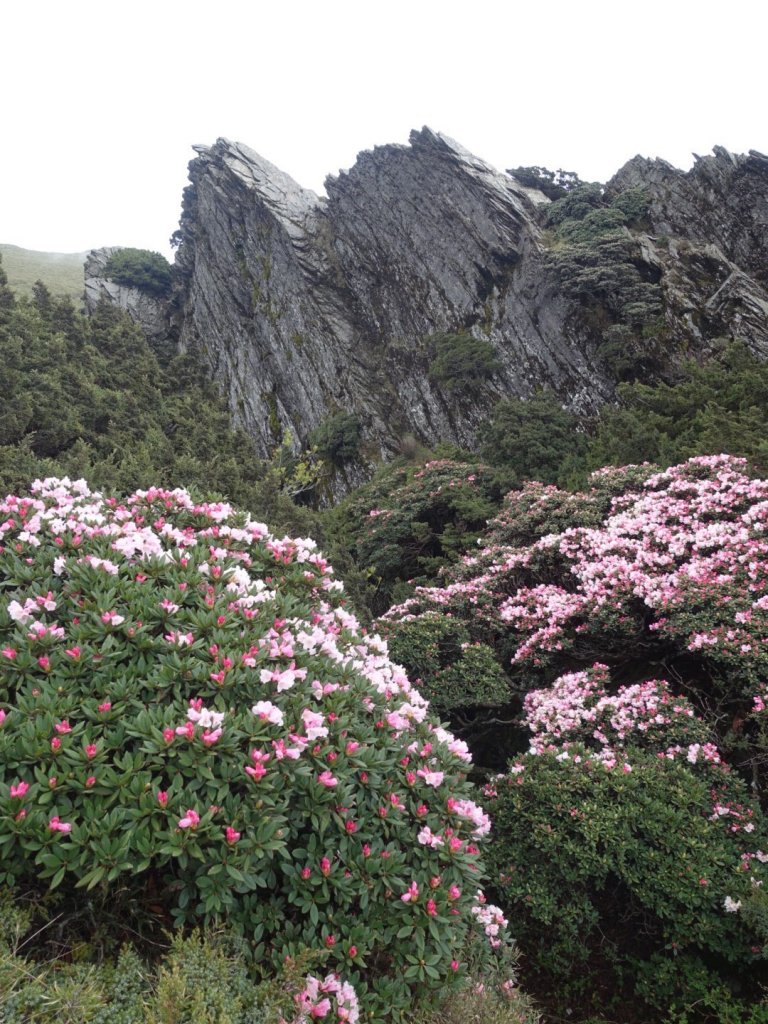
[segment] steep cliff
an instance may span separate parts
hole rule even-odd
[[[718,148],[687,172],[637,156],[604,187],[573,188],[578,179],[570,177],[559,201],[508,173],[498,172],[443,135],[426,128],[411,134],[409,145],[387,145],[361,154],[352,169],[326,180],[327,197],[318,197],[242,144],[220,139],[211,147],[197,146],[181,217],[171,332],[183,348],[198,347],[228,397],[235,422],[250,431],[265,454],[289,434],[295,447],[332,430],[334,423],[353,424],[358,453],[347,453],[335,487],[342,490],[364,478],[371,463],[390,456],[411,436],[430,444],[442,439],[472,448],[480,425],[498,399],[548,386],[573,410],[590,411],[611,398],[617,379],[667,373],[686,355],[706,352],[725,338],[740,338],[761,355],[768,355],[768,159],[756,153],[738,157]]]
[[[182,346],[200,345],[227,391],[236,417],[268,449],[286,428],[299,440],[342,409],[360,419],[364,455],[377,458],[395,451],[404,436],[473,445],[477,427],[495,401],[507,394],[525,395],[538,385],[549,384],[574,406],[593,407],[610,394],[611,381],[592,360],[588,344],[566,328],[568,309],[546,269],[534,204],[509,176],[497,172],[445,137],[426,129],[412,134],[410,146],[386,146],[361,155],[352,170],[326,181],[327,199],[306,191],[250,150],[221,139],[190,164],[191,186],[186,190],[177,263],[184,297],[178,327]],[[457,390],[430,373],[442,334],[469,334],[493,347],[494,369]]]

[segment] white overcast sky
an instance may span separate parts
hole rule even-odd
[[[387,0],[238,0],[131,0],[14,0],[4,6],[0,23],[0,78],[3,98],[0,124],[0,241],[39,250],[73,252],[105,245],[125,245],[168,252],[168,238],[176,228],[191,146],[224,136],[249,145],[307,187],[321,192],[325,176],[352,165],[358,152],[385,143],[405,143],[410,130],[425,125],[448,134],[499,169],[530,164],[573,170],[586,180],[606,180],[634,153],[661,157],[683,168],[718,143],[736,152],[768,151],[766,40],[768,5],[762,0],[571,0]]]

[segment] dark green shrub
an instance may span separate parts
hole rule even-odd
[[[355,414],[342,412],[333,416],[310,433],[309,440],[310,446],[316,448],[319,456],[336,466],[341,467],[358,455],[361,438],[361,424],[359,419]]]
[[[172,273],[170,263],[159,253],[141,249],[124,248],[110,254],[105,267],[105,276],[116,283],[137,289],[158,298],[166,297],[170,291],[172,280]]]
[[[715,770],[701,772],[683,758],[671,761],[637,748],[624,748],[617,766],[609,771],[580,747],[572,745],[565,760],[553,753],[519,759],[512,774],[493,784],[499,798],[492,803],[495,841],[490,855],[504,903],[514,916],[517,937],[536,979],[535,990],[548,992],[548,1001],[559,1007],[619,1014],[621,1019],[649,1019],[649,1012],[662,1013],[703,1000],[708,993],[741,978],[732,991],[751,1000],[759,991],[762,940],[739,913],[725,910],[726,897],[736,903],[750,901],[752,888],[739,854],[766,847],[765,831],[731,833],[724,819],[713,815],[713,803],[745,809],[751,804],[744,784]],[[752,874],[762,879],[762,864],[748,860]],[[626,1011],[639,998],[638,1013]]]
[[[487,645],[471,641],[469,631],[456,619],[433,613],[403,623],[391,638],[390,653],[396,662],[407,663],[416,684],[438,713],[445,715],[462,708],[482,706],[496,707],[509,702],[508,682],[492,651]]]
[[[325,526],[334,544],[334,561],[344,566],[346,579],[355,570],[358,574],[354,596],[357,604],[374,615],[383,613],[396,597],[405,597],[416,584],[433,582],[446,562],[454,561],[473,542],[497,509],[503,492],[496,474],[481,464],[460,462],[453,459],[436,459],[420,465],[387,467],[380,471],[369,484],[357,490],[326,517]]]
[[[546,221],[549,226],[556,227],[567,221],[584,219],[590,212],[604,206],[603,189],[599,183],[582,183],[546,208]]]
[[[576,416],[564,409],[556,397],[550,393],[539,392],[527,399],[504,399],[494,407],[490,420],[481,428],[480,437],[481,445],[480,454],[489,464],[510,470],[517,481],[536,480],[545,483],[557,483],[567,465],[576,460],[586,446],[586,437]]]
[[[430,348],[434,349],[434,357],[429,372],[429,377],[451,392],[479,383],[492,377],[500,368],[494,347],[486,340],[476,338],[467,332],[438,334],[432,335],[429,340]]]
[[[577,188],[582,184],[577,174],[559,169],[553,172],[542,166],[521,166],[507,171],[511,175],[525,187],[537,189],[541,191],[549,198],[553,200],[561,199],[567,194]]]

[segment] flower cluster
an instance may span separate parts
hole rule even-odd
[[[474,928],[471,893],[483,875],[479,849],[489,830],[487,815],[472,800],[466,745],[438,725],[403,670],[389,659],[385,641],[362,630],[344,604],[343,588],[309,538],[280,538],[223,502],[197,502],[185,490],[143,490],[122,501],[92,493],[83,481],[36,481],[30,496],[8,496],[0,505],[0,857],[5,878],[20,884],[58,886],[66,896],[96,885],[128,895],[128,906],[151,884],[177,922],[194,924],[223,915],[247,925],[263,955],[279,961],[297,946],[323,949],[375,1011],[376,1000],[407,1003],[411,985],[440,987],[457,975],[451,962]],[[401,878],[429,898],[401,901]],[[429,969],[405,959],[417,944]]]
[[[695,458],[661,473],[649,466],[596,472],[589,491],[573,495],[534,483],[508,496],[503,510],[491,524],[480,551],[469,554],[448,571],[445,585],[417,588],[413,597],[388,611],[379,624],[408,668],[418,673],[432,700],[474,643],[495,654],[509,702],[533,685],[549,687],[547,696],[529,698],[526,711],[538,721],[537,736],[569,729],[568,721],[555,721],[566,695],[555,692],[571,685],[580,690],[579,671],[600,663],[611,665],[612,687],[626,683],[620,694],[603,692],[601,705],[586,699],[568,703],[570,712],[620,738],[621,730],[657,732],[664,729],[680,732],[668,745],[670,756],[690,756],[689,744],[708,742],[698,734],[684,742],[685,716],[716,698],[719,706],[718,740],[743,744],[742,735],[754,736],[765,704],[765,681],[768,669],[768,481],[749,477],[744,460],[722,455]],[[446,623],[432,664],[418,655],[438,616]],[[675,700],[653,666],[662,663],[680,680],[690,701]],[[763,773],[761,757],[754,755],[755,772]],[[460,701],[450,692],[448,708]],[[448,646],[455,635],[464,642]],[[416,651],[412,667],[407,652]]]
[[[298,1013],[292,1024],[308,1024],[313,1021],[325,1019],[336,1022],[347,1022],[347,1024],[356,1024],[359,1019],[359,1007],[357,995],[353,986],[348,982],[343,981],[335,974],[329,974],[322,980],[310,975],[306,979],[305,987],[296,997]]]

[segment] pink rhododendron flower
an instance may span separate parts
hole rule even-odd
[[[196,828],[200,821],[200,816],[194,809],[188,809],[184,817],[179,820],[178,825],[178,829],[192,829]]]
[[[122,616],[113,611],[106,611],[101,614],[101,621],[106,624],[116,626],[122,624],[125,620],[124,616]]]
[[[71,832],[73,824],[62,821],[59,816],[54,816],[49,820],[48,825],[49,830],[65,833]]]
[[[253,706],[251,710],[254,715],[260,719],[278,725],[282,725],[284,720],[283,712],[275,705],[269,701],[259,701]]]
[[[400,896],[401,902],[415,902],[419,897],[420,891],[417,883],[414,880],[410,885],[407,891]]]

